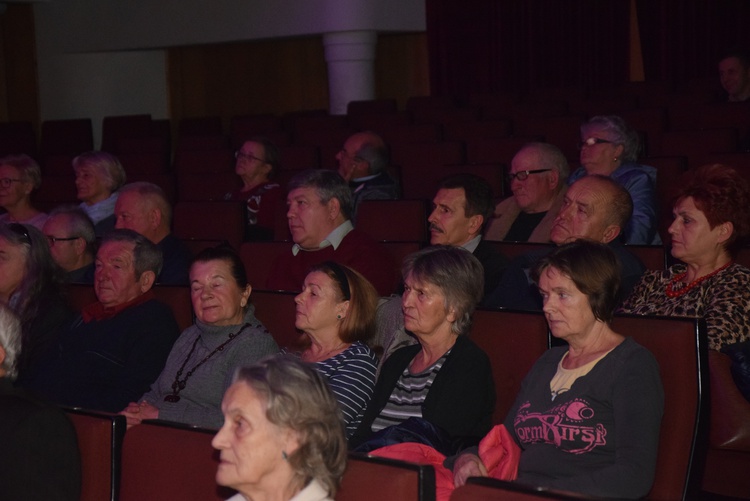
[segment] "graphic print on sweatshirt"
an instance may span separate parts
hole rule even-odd
[[[514,426],[518,439],[522,445],[531,444],[549,444],[569,453],[576,454],[588,453],[596,447],[605,446],[607,431],[601,423],[597,422],[594,410],[585,399],[576,398],[570,401],[560,404],[542,412],[530,412],[531,402],[526,402],[519,408],[514,421]]]

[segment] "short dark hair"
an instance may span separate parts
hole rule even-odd
[[[750,68],[750,53],[746,49],[738,48],[732,48],[722,54],[718,60],[720,62],[726,59],[731,58],[735,58],[739,60],[741,65],[745,68]]]
[[[573,281],[579,291],[586,295],[593,314],[596,319],[606,323],[611,322],[616,307],[618,303],[621,278],[621,269],[619,261],[614,252],[606,244],[580,239],[573,242],[557,247],[549,254],[539,260],[532,270],[532,277],[537,285],[542,274],[549,268],[554,268]]]
[[[492,189],[488,181],[481,177],[473,174],[464,173],[449,176],[441,180],[438,185],[438,189],[456,189],[460,188],[464,190],[466,202],[464,209],[466,217],[471,217],[475,215],[481,215],[483,218],[482,228],[487,224],[492,216],[494,209],[494,201]]]
[[[223,261],[229,265],[232,276],[239,288],[244,290],[248,284],[246,269],[240,257],[234,249],[227,245],[222,244],[215,247],[211,247],[204,249],[194,256],[190,263],[190,270],[193,266],[197,262],[203,263],[216,260]]]
[[[145,271],[153,271],[157,278],[161,271],[163,263],[163,258],[161,250],[152,242],[141,234],[129,229],[115,229],[108,233],[104,236],[100,247],[109,242],[124,242],[133,244],[134,264],[136,280],[140,278]]]
[[[327,204],[333,198],[338,199],[341,212],[346,219],[350,219],[353,211],[353,203],[351,190],[348,185],[340,175],[335,171],[323,169],[309,169],[301,172],[293,177],[288,184],[288,192],[301,188],[314,188],[323,204]]]

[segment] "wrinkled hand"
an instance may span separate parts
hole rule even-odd
[[[465,484],[468,477],[489,476],[485,466],[479,457],[473,454],[463,454],[455,460],[453,472],[455,487],[459,487]]]
[[[158,419],[159,413],[159,409],[145,401],[139,403],[131,402],[120,414],[126,416],[127,426],[128,428],[141,423],[142,420],[147,419]]]

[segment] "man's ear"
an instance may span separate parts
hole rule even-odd
[[[141,293],[144,293],[151,289],[155,282],[156,278],[156,274],[150,270],[148,270],[143,272],[138,280]]]
[[[610,225],[605,228],[603,233],[602,242],[603,243],[607,244],[614,240],[619,236],[621,232],[621,228],[616,225]]]
[[[475,235],[480,233],[482,226],[484,222],[484,216],[477,214],[469,218],[469,232]]]
[[[156,229],[160,226],[163,215],[159,209],[154,206],[148,213],[148,219],[152,229]]]
[[[73,243],[74,249],[77,255],[81,256],[81,255],[85,254],[87,246],[87,242],[81,237],[78,237]]]
[[[554,189],[554,188],[558,186],[560,182],[560,175],[558,171],[553,169],[549,172],[548,173],[548,180],[550,188]]]
[[[336,197],[331,198],[327,204],[327,208],[328,214],[329,219],[333,221],[337,219],[341,211],[340,201]]]

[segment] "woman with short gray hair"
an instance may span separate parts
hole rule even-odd
[[[118,158],[111,154],[103,151],[91,151],[75,157],[72,162],[75,173],[75,182],[78,199],[83,202],[79,205],[94,222],[97,237],[102,237],[104,233],[114,228],[115,222],[114,210],[118,195],[117,190],[126,183],[126,173]]]
[[[12,222],[30,224],[41,230],[48,216],[34,207],[31,201],[31,194],[41,186],[41,172],[38,163],[27,155],[21,154],[7,156],[0,159],[0,205],[6,212],[0,216],[0,223],[8,223]]]

